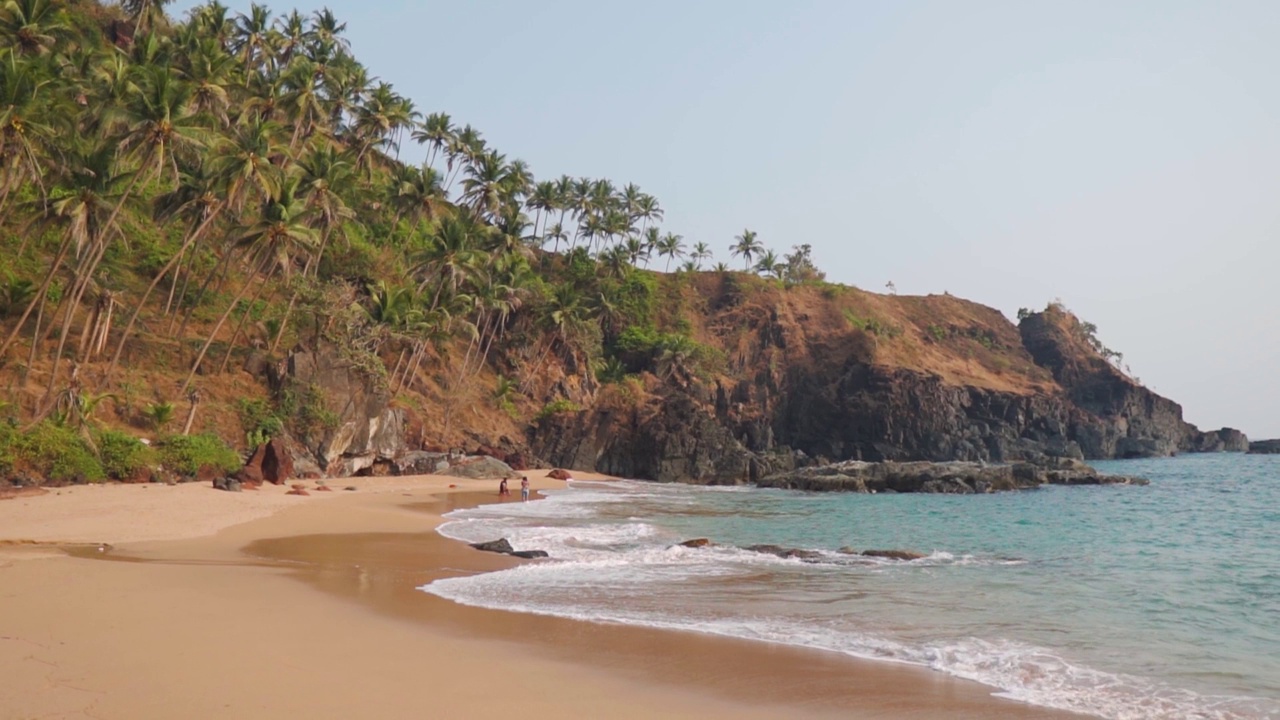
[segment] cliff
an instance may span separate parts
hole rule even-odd
[[[909,297],[877,295],[852,289],[744,287],[741,278],[698,278],[693,284],[699,338],[726,353],[725,372],[678,388],[669,383],[628,409],[590,409],[537,425],[530,433],[534,453],[554,464],[661,480],[737,482],[815,462],[953,460],[1007,463],[1053,456],[1096,459],[1164,456],[1181,452],[1244,451],[1248,439],[1231,429],[1205,433],[1183,420],[1180,406],[1138,384],[1104,359],[1077,318],[1057,305],[1025,316],[1017,327],[993,309],[949,296]]]

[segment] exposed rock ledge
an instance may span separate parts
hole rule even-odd
[[[1263,440],[1249,443],[1248,452],[1251,454],[1280,454],[1280,439],[1274,439],[1270,440]]]
[[[1145,485],[1149,482],[1142,478],[1103,475],[1082,462],[1063,460],[1048,467],[1026,463],[1007,465],[991,465],[963,462],[932,463],[928,462],[874,462],[852,461],[817,467],[809,467],[768,476],[757,481],[760,487],[819,491],[927,493],[969,494],[1031,489],[1047,485],[1091,485],[1112,484]]]

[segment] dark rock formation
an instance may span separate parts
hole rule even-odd
[[[1248,451],[1251,454],[1280,454],[1280,439],[1273,439],[1271,440],[1263,440],[1249,443]]]
[[[852,461],[820,467],[806,468],[761,478],[757,483],[762,487],[818,491],[933,493],[968,494],[1030,489],[1049,484],[1076,485],[1125,484],[1145,485],[1148,481],[1138,478],[1102,475],[1080,462],[1069,460],[1051,467],[1022,463],[1014,465],[990,465],[962,462],[935,463],[927,462],[874,462]]]
[[[620,477],[713,484],[732,484],[749,480],[755,455],[745,449],[717,419],[686,393],[676,391],[663,398],[651,414],[638,407],[596,410],[587,412],[557,414],[539,421],[531,434],[533,453],[555,466],[596,471]]]
[[[823,559],[823,555],[818,551],[805,549],[789,548],[768,544],[755,545],[747,546],[742,548],[749,551],[772,555],[786,559],[798,559],[807,562],[818,562]]]
[[[904,561],[908,561],[920,559],[927,557],[926,555],[909,551],[899,550],[866,550],[859,553],[861,556],[883,558]]]
[[[1199,432],[1193,435],[1187,450],[1191,452],[1201,453],[1224,452],[1248,452],[1250,445],[1247,436],[1241,431],[1231,428],[1223,428],[1217,431]]]
[[[264,481],[279,485],[294,477],[294,463],[292,454],[285,440],[277,437],[259,446],[246,463],[236,474],[236,479],[242,482],[255,482],[260,483]]]
[[[841,334],[827,327],[809,331],[775,309],[734,318],[743,335],[735,366],[708,387],[695,380],[662,385],[656,394],[627,406],[601,404],[581,412],[558,414],[538,422],[528,434],[532,453],[554,465],[641,479],[703,483],[743,483],[833,460],[1040,463],[1050,458],[1086,459],[1156,457],[1184,452],[1244,450],[1246,438],[1234,429],[1203,432],[1183,420],[1181,406],[1136,383],[1104,358],[1090,328],[1058,307],[1028,315],[1016,328],[993,309],[954,300],[982,329],[983,346],[1019,369],[1008,378],[974,386],[925,370],[877,363],[877,339],[855,328]],[[985,492],[987,487],[941,477],[928,480],[932,492]]]
[[[240,481],[231,478],[222,477],[216,478],[212,481],[212,488],[230,492],[238,492],[242,491],[242,485]]]
[[[562,480],[572,480],[571,472],[560,468],[557,468],[550,471],[547,475],[548,478]]]
[[[703,548],[712,545],[712,542],[706,538],[698,538],[696,539],[687,540],[677,544],[679,546],[693,548]]]
[[[314,350],[298,350],[288,356],[282,371],[272,368],[272,384],[277,393],[290,392],[293,396],[320,405],[309,409],[312,414],[329,416],[333,422],[312,423],[304,436],[297,438],[314,456],[326,474],[333,477],[349,476],[371,467],[378,460],[389,461],[405,451],[403,410],[388,407],[392,396],[380,379],[352,363],[336,346],[325,344]]]
[[[491,541],[471,544],[472,547],[478,550],[508,555],[528,559],[549,557],[547,552],[539,550],[515,551],[506,538]]]
[[[507,554],[525,559],[544,558],[549,557],[549,555],[546,551],[538,550],[531,550],[527,551],[513,551]]]
[[[503,554],[509,554],[515,551],[507,539],[503,538],[498,540],[476,543],[472,543],[470,546],[478,550]]]

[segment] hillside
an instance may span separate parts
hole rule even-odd
[[[180,22],[164,16],[162,3],[128,3],[131,12],[89,1],[18,0],[0,11],[0,298],[1,472],[24,483],[198,476],[233,468],[238,456],[273,437],[289,438],[304,471],[330,475],[395,471],[397,462],[418,449],[476,448],[521,463],[551,463],[652,479],[737,483],[767,469],[826,459],[1016,459],[1045,454],[1123,457],[1240,448],[1238,433],[1202,433],[1182,421],[1179,406],[1140,387],[1112,365],[1085,326],[1057,305],[1012,324],[999,311],[950,296],[881,295],[826,282],[804,243],[780,254],[753,234],[691,242],[663,228],[660,202],[635,186],[569,176],[539,181],[527,165],[488,146],[478,130],[438,112],[424,115],[348,53],[341,22],[327,11],[272,17],[263,7],[237,17],[211,2]],[[417,167],[396,160],[406,142],[424,146],[428,160]],[[712,263],[713,246],[746,261],[747,271]]]

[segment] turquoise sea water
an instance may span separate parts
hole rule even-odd
[[[507,536],[518,549],[547,549],[554,559],[492,574],[438,581],[424,590],[471,605],[738,636],[914,664],[986,683],[1002,694],[1031,703],[1115,718],[1280,718],[1280,456],[1202,455],[1168,459],[1096,463],[1101,470],[1149,477],[1150,487],[1078,487],[981,496],[814,494],[774,490],[701,488],[640,483],[575,483],[537,503],[493,505],[455,513],[440,532],[469,542]],[[739,549],[764,543],[824,551],[817,562],[786,560]],[[843,548],[905,549],[929,554],[913,562],[879,561],[838,553]],[[707,549],[672,547],[675,542],[705,536],[720,546]]]

